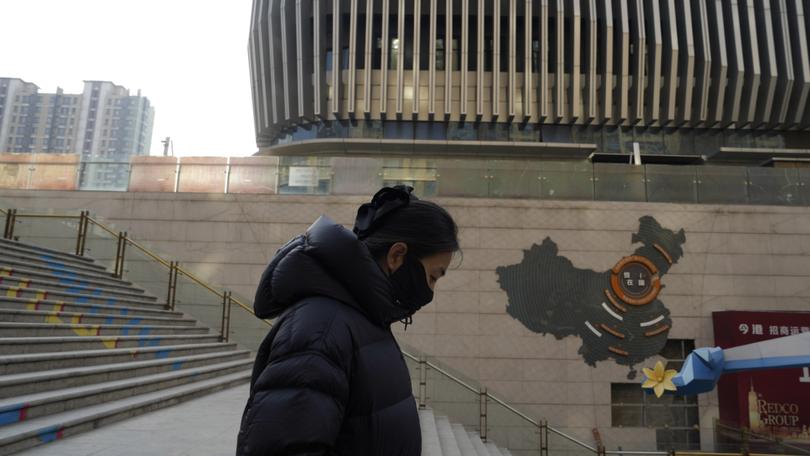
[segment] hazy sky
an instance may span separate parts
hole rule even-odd
[[[162,155],[161,138],[172,136],[176,155],[243,156],[256,152],[247,55],[247,46],[252,0],[137,0],[0,0],[0,47],[0,76],[20,78],[38,85],[41,92],[54,92],[58,86],[70,93],[80,93],[83,80],[108,80],[128,88],[133,95],[140,88],[156,109],[151,155]]]

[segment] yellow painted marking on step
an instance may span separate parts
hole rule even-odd
[[[7,290],[6,295],[8,297],[16,298],[18,295],[19,290],[16,288],[12,287]]]
[[[26,310],[28,310],[32,311],[37,310],[37,306],[38,308],[36,301],[32,302],[30,302],[26,304]]]
[[[13,269],[8,267],[4,267],[0,268],[0,277],[8,277],[12,275],[13,273]]]
[[[17,286],[20,288],[29,288],[30,284],[30,279],[23,279],[25,280],[20,280]]]
[[[103,344],[107,349],[113,349],[117,347],[117,338],[105,338],[101,340]]]
[[[51,314],[46,317],[45,322],[51,324],[61,324],[63,323],[61,319],[55,314]]]
[[[38,292],[36,296],[36,299],[40,300],[44,300],[47,299],[47,292]]]
[[[83,315],[79,314],[81,315],[76,315],[72,317],[71,321],[71,325],[72,324],[76,325],[81,324],[82,317]]]

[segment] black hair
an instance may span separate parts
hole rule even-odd
[[[413,199],[406,207],[400,208],[387,215],[375,229],[362,240],[366,245],[373,257],[378,260],[384,258],[394,243],[403,242],[408,245],[408,253],[415,255],[418,260],[435,254],[447,252],[454,253],[460,249],[458,238],[458,228],[451,215],[439,205],[429,201]]]

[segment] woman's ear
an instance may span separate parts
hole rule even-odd
[[[391,246],[386,256],[385,264],[389,274],[393,274],[404,262],[408,249],[407,245],[403,242],[397,242]]]

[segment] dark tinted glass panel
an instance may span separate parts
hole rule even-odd
[[[600,163],[594,164],[595,196],[596,200],[629,201],[645,201],[644,167],[639,166]]]
[[[647,200],[653,202],[697,202],[696,172],[694,167],[690,166],[650,165],[646,165]]]
[[[643,426],[643,410],[641,406],[611,406],[611,425],[614,427],[639,427]]]
[[[748,168],[749,184],[749,196],[751,204],[792,205],[801,204],[799,172],[795,169],[789,168],[766,168]]]
[[[748,202],[747,191],[747,177],[745,167],[702,166],[697,168],[698,172],[698,200],[700,203],[739,204],[744,204]]]
[[[593,168],[591,164],[586,162],[577,163],[567,162],[546,162],[541,165],[541,198],[548,199],[559,199],[592,200],[594,194],[593,183]]]

